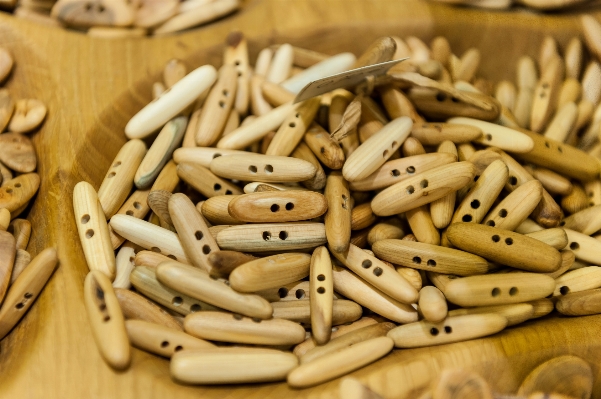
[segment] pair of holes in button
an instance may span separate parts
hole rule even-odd
[[[430,259],[426,261],[427,266],[433,267],[436,267],[437,263],[435,260],[431,259]],[[422,261],[421,257],[417,256],[416,256],[412,259],[413,263],[420,265]]]
[[[496,287],[492,289],[491,294],[492,297],[497,297],[501,295],[501,289],[497,287]],[[516,287],[511,287],[509,290],[509,294],[510,296],[514,296],[518,294],[519,292],[518,288]]]
[[[267,231],[264,231],[262,234],[263,240],[268,241],[271,239],[271,232]],[[280,231],[278,235],[278,236],[280,239],[281,240],[286,240],[288,237],[288,233],[285,231]]]
[[[15,307],[17,309],[22,309],[29,300],[30,299],[33,297],[33,294],[28,292],[24,294],[24,299],[23,301],[16,304]]]
[[[280,206],[277,204],[272,204],[270,208],[271,212],[273,212],[274,213],[279,211],[280,210]],[[287,204],[286,202],[285,209],[288,211],[290,211],[294,209],[294,205],[292,202],[288,202]]]
[[[221,184],[217,183],[215,183],[213,187],[216,192],[220,191],[222,188]],[[225,195],[229,195],[233,194],[231,190],[227,189],[225,192]]]
[[[273,172],[273,166],[268,164],[264,168],[264,172],[268,174],[274,173]],[[248,169],[250,173],[255,174],[258,172],[258,168],[254,165],[250,165]]]
[[[501,239],[502,238],[498,235],[493,235],[492,237],[492,241],[496,243],[500,241]],[[509,237],[505,239],[506,246],[507,245],[512,245],[513,243],[513,239]]]
[[[160,345],[163,349],[168,347],[171,344],[167,341],[162,341]],[[177,352],[184,349],[183,348],[181,345],[179,345],[174,348],[174,352]]]
[[[431,327],[430,333],[432,336],[436,336],[440,333],[438,329],[439,328],[434,327],[432,329]],[[448,334],[452,333],[452,327],[448,326],[445,326],[444,329],[445,333]]]
[[[376,277],[380,277],[383,273],[383,269],[380,267],[376,267],[373,269],[373,273]],[[364,269],[368,269],[372,267],[372,261],[368,259],[367,259],[362,262],[362,266]]]

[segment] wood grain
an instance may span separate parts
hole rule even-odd
[[[192,398],[337,397],[339,379],[307,390],[293,390],[285,384],[201,387],[179,385],[170,380],[168,360],[133,349],[131,370],[117,374],[107,367],[96,350],[83,305],[83,281],[88,271],[78,238],[70,203],[73,186],[84,179],[97,188],[125,139],[123,129],[128,120],[151,99],[151,84],[160,79],[165,63],[174,57],[184,60],[187,65],[221,64],[224,39],[235,26],[248,36],[251,63],[261,49],[272,43],[289,43],[331,55],[348,50],[360,55],[375,38],[392,34],[404,37],[414,34],[427,42],[437,35],[446,35],[456,55],[474,46],[482,52],[480,72],[485,78],[515,80],[515,65],[521,54],[537,55],[544,34],[553,34],[562,48],[579,29],[578,13],[545,15],[513,13],[490,13],[413,0],[401,2],[363,2],[359,0],[298,0],[292,3],[275,0],[251,0],[247,7],[233,17],[190,32],[154,39],[101,39],[0,15],[0,45],[7,47],[15,59],[15,68],[6,85],[14,98],[38,98],[48,105],[48,116],[40,132],[31,135],[39,158],[38,171],[42,177],[39,193],[28,217],[34,227],[28,250],[33,256],[48,246],[57,246],[61,265],[21,323],[0,344],[0,380],[3,396],[26,399],[78,397],[163,398]],[[376,393],[402,398],[418,395],[444,367],[460,367],[480,372],[498,393],[515,392],[526,375],[542,362],[567,353],[580,357],[594,365],[601,354],[597,331],[601,328],[601,315],[566,319],[549,318],[527,323],[489,338],[435,348],[398,351],[352,374]],[[601,369],[593,365],[594,392],[601,392]],[[512,45],[498,45],[500,37]]]

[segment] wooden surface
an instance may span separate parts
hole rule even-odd
[[[191,68],[205,63],[220,64],[225,36],[232,28],[242,29],[248,37],[252,61],[263,45],[288,42],[332,54],[342,51],[361,52],[375,37],[392,34],[400,36],[415,35],[428,41],[437,34],[447,34],[455,53],[459,55],[472,45],[480,48],[483,55],[482,76],[514,79],[515,62],[521,54],[537,55],[544,32],[551,32],[563,46],[578,29],[577,14],[541,16],[527,13],[485,13],[479,10],[455,9],[442,5],[417,1],[307,0],[289,2],[277,0],[253,0],[240,13],[212,25],[176,36],[153,39],[110,40],[89,38],[83,34],[45,27],[0,13],[0,45],[7,47],[15,57],[16,67],[7,85],[14,97],[37,97],[48,105],[49,114],[42,131],[33,138],[40,158],[38,170],[42,177],[40,192],[29,217],[33,225],[33,234],[29,249],[34,255],[50,244],[58,248],[61,265],[40,297],[16,329],[0,345],[0,398],[37,398],[228,398],[337,397],[338,380],[303,391],[289,389],[284,383],[236,387],[191,387],[174,384],[169,377],[167,361],[134,349],[131,369],[115,374],[102,360],[95,346],[83,304],[83,283],[87,270],[73,219],[71,192],[76,182],[86,180],[98,187],[111,161],[125,140],[123,129],[130,117],[151,99],[151,83],[157,80],[166,61],[174,57],[183,59]],[[595,378],[594,397],[601,397],[601,371],[598,364],[601,348],[598,332],[601,327],[601,316],[538,320],[510,329],[490,338],[440,347],[399,351],[353,374],[387,397],[403,398],[421,390],[442,367],[463,366],[482,373],[498,392],[515,391],[525,376],[537,365],[557,355],[574,354],[590,362]]]

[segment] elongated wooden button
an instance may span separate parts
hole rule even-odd
[[[506,183],[508,178],[508,168],[502,160],[495,160],[486,168],[458,206],[451,221],[451,224],[461,221],[466,222],[480,223],[495,201]]]
[[[31,256],[28,252],[23,249],[16,249],[14,264],[10,278],[9,286],[12,285],[23,271],[29,264],[31,260]]]
[[[419,293],[419,303],[418,301],[419,310],[423,315],[425,320],[436,323],[442,321],[447,315],[448,307],[443,293],[437,288],[433,286],[426,286],[421,289]]]
[[[256,192],[275,191],[289,191],[293,190],[302,191],[310,191],[304,187],[293,185],[289,185],[273,183],[259,182],[251,182],[244,186],[244,193],[248,194]]]
[[[349,245],[351,233],[351,198],[348,184],[342,176],[340,172],[332,172],[327,178],[325,191],[324,194],[328,203],[328,211],[325,216],[325,231],[329,247],[334,251],[341,252],[346,251]]]
[[[561,256],[558,250],[538,240],[518,233],[483,225],[478,225],[471,223],[454,223],[447,230],[448,237],[452,244],[461,249],[502,264],[529,271],[540,272],[553,272],[561,266]]]
[[[273,310],[273,317],[285,319],[306,325],[311,325],[311,315],[310,300],[304,299],[296,301],[283,301],[271,303]],[[362,314],[361,306],[354,302],[349,300],[343,300],[339,299],[333,301],[332,320],[333,325],[345,324],[359,319]]]
[[[549,169],[565,176],[584,181],[588,181],[593,180],[599,177],[600,166],[596,159],[590,155],[569,145],[560,142],[526,130],[519,130],[531,137],[534,143],[534,147],[530,152],[517,155],[520,159]]]
[[[601,313],[601,289],[593,289],[570,293],[559,297],[556,303],[556,309],[562,314],[570,316],[581,316]]]
[[[302,139],[305,133],[315,118],[322,98],[318,96],[309,99],[296,106],[296,110],[287,117],[277,131],[265,153],[266,155],[275,156],[289,156]]]
[[[235,66],[226,64],[220,68],[217,82],[211,89],[204,103],[196,129],[195,137],[195,141],[198,146],[210,146],[215,143],[223,131],[229,114],[234,104],[237,87],[237,72]]]
[[[382,166],[369,176],[363,179],[349,183],[349,187],[354,191],[369,191],[376,190],[388,187],[394,184],[408,179],[413,176],[434,168],[456,162],[458,157],[452,154],[440,153],[427,154],[417,155],[401,158],[386,162]]]
[[[561,227],[579,232],[585,235],[590,235],[600,230],[601,228],[601,205],[597,205],[585,209],[579,212],[573,214],[565,218],[560,224]]]
[[[418,269],[448,274],[453,274],[463,276],[487,273],[490,269],[488,262],[483,258],[468,252],[461,251],[456,249],[443,247],[425,243],[394,239],[378,240],[372,247],[374,253],[380,258],[395,264]]]
[[[232,155],[225,157],[219,157],[212,160],[210,167],[211,172],[221,177],[246,181],[281,182],[298,182],[310,179],[315,175],[316,169],[312,164],[306,161],[295,158],[279,156],[271,156],[259,154],[248,153],[244,155]]]
[[[80,239],[88,267],[92,271],[97,270],[103,272],[111,281],[115,278],[116,268],[116,263],[105,217],[96,193],[93,187],[88,182],[78,182],[74,188],[73,195],[73,203],[75,220],[78,230]]]
[[[228,250],[235,250],[245,252],[257,252],[274,251],[297,250],[316,247],[326,243],[326,233],[324,224],[320,223],[306,223],[288,223],[254,224],[227,227],[219,232],[216,237],[216,242],[221,249]]]
[[[311,327],[312,335],[317,344],[322,345],[330,340],[332,323],[333,302],[334,292],[333,288],[332,267],[331,259],[328,250],[324,247],[319,247],[312,253],[310,268],[310,285]]]
[[[506,318],[508,323],[507,326],[510,326],[518,324],[530,319],[534,314],[534,306],[530,303],[519,303],[515,304],[483,306],[468,308],[461,308],[452,310],[448,312],[448,316],[451,317],[462,315],[491,313],[500,315]]]
[[[192,202],[185,194],[178,193],[172,195],[168,202],[169,212],[174,225],[178,233],[178,237],[184,250],[187,259],[195,266],[203,269],[210,273],[212,268],[207,256],[212,252],[219,251],[219,247],[210,233],[205,221]]]
[[[216,251],[209,254],[208,258],[212,268],[212,273],[219,276],[228,276],[234,269],[243,264],[256,259],[256,257],[251,255],[236,251]]]
[[[137,266],[130,275],[130,279],[136,290],[148,298],[159,304],[180,314],[185,315],[203,310],[220,310],[219,308],[174,290],[159,282],[156,276],[156,267]]]
[[[397,326],[393,323],[389,322],[382,322],[356,329],[333,339],[326,344],[321,346],[317,346],[309,350],[301,356],[301,364],[309,363],[317,359],[361,342],[378,337],[384,336],[393,328]]]
[[[15,236],[17,250],[20,249],[25,250],[29,242],[30,237],[31,233],[31,224],[28,220],[24,219],[13,219],[8,226],[7,231]]]
[[[516,229],[532,212],[541,201],[543,190],[541,183],[536,180],[532,180],[523,184],[508,195],[492,209],[484,219],[482,223],[486,225],[512,231]]]
[[[547,191],[543,189],[543,194],[541,200],[535,209],[532,215],[532,218],[545,227],[556,227],[559,223],[562,217],[562,212],[559,206]],[[502,151],[496,150],[509,169],[509,178],[505,188],[510,192],[516,189],[526,182],[534,179],[525,169],[525,168],[509,155]]]
[[[250,123],[239,127],[226,136],[220,139],[216,146],[218,149],[227,149],[238,150],[243,149],[262,138],[268,133],[277,129],[290,114],[294,112],[295,106],[291,103],[286,103],[258,117]]]
[[[298,358],[293,354],[272,349],[254,348],[217,348],[213,349],[189,350],[178,352],[172,358],[170,364],[170,372],[172,377],[178,381],[190,384],[235,384],[268,382],[285,380],[288,373],[298,365]]]
[[[150,190],[135,190],[116,213],[119,214],[123,214],[141,219],[142,219],[146,216],[150,209],[148,201]],[[113,249],[117,249],[125,240],[124,238],[115,233],[111,226],[109,224],[109,233]]]
[[[214,280],[205,272],[199,269],[176,262],[164,262],[157,267],[156,274],[159,281],[169,287],[189,296],[225,309],[251,317],[256,317],[262,319],[269,319],[272,315],[272,307],[268,302],[259,296],[243,294],[238,293],[224,283]]]
[[[451,279],[442,290],[448,301],[464,307],[482,306],[519,303],[547,297],[555,290],[555,280],[548,276],[532,273],[502,273]]]
[[[146,146],[144,142],[135,138],[125,143],[115,157],[98,191],[98,197],[107,220],[116,213],[126,200],[133,186],[136,172],[146,153]]]
[[[214,174],[208,169],[198,164],[184,162],[177,165],[177,175],[196,190],[208,198],[219,195],[242,194],[242,191],[235,185],[227,181],[220,178]]]
[[[229,214],[228,207],[230,202],[238,196],[230,195],[221,195],[212,197],[203,202],[199,209],[199,205],[197,203],[197,208],[208,221],[216,225],[228,225],[243,224],[246,223],[233,217]]]
[[[406,117],[400,117],[390,122],[362,144],[348,157],[343,167],[342,172],[345,179],[352,182],[361,180],[369,176],[379,168],[391,157],[394,152],[398,150],[410,133],[413,124],[410,118]]]
[[[179,260],[189,263],[184,250],[177,234],[148,222],[139,219],[132,216],[116,214],[111,218],[110,224],[116,233],[128,240],[146,249],[161,253],[165,255],[174,257]]]
[[[265,298],[270,302],[289,301],[294,301],[310,299],[311,295],[310,286],[310,281],[294,281],[296,282],[280,285],[280,286],[256,292],[255,293]],[[334,294],[333,299],[339,299]]]
[[[175,150],[173,154],[173,159],[177,164],[184,163],[196,163],[208,169],[213,159],[221,156],[238,154],[239,155],[247,154],[246,151],[219,149],[211,147],[191,147],[187,148],[183,147]]]
[[[0,339],[5,337],[26,313],[42,290],[56,268],[58,261],[56,249],[52,248],[47,248],[38,254],[21,273],[8,290],[0,309]]]
[[[483,133],[479,127],[468,125],[445,123],[425,123],[414,125],[411,132],[411,136],[418,139],[423,145],[437,145],[447,140],[457,144],[475,141],[481,137]]]
[[[374,256],[369,254],[351,243],[349,249],[343,253],[331,252],[338,260],[366,281],[382,292],[400,302],[408,304],[416,302],[418,298],[418,292],[406,279],[390,267]]]
[[[159,324],[156,324],[141,320],[127,320],[125,323],[127,334],[132,345],[138,348],[164,357],[171,358],[173,354],[182,350],[189,350],[211,348],[216,347],[209,342],[192,336],[180,330],[169,328]]]
[[[168,313],[152,301],[134,292],[127,289],[115,288],[114,291],[124,316],[127,319],[131,319],[142,320],[154,324],[158,324],[170,329],[173,329],[183,331],[182,326]]]
[[[556,288],[553,295],[555,296],[564,295],[570,293],[594,289],[601,287],[601,267],[597,266],[589,266],[578,269],[569,271],[560,276],[556,280]]]
[[[568,239],[567,235],[563,229],[559,228],[552,228],[538,231],[526,234],[528,237],[534,238],[551,246],[559,250],[564,249],[568,244]]]
[[[418,316],[416,311],[412,306],[399,302],[385,294],[379,290],[358,277],[353,273],[341,267],[334,267],[333,272],[334,288],[335,292],[339,293],[376,313],[399,323],[407,323],[417,321]]]
[[[568,229],[564,229],[567,235],[569,243],[566,249],[569,249],[573,251],[577,259],[595,264],[598,263],[601,255],[601,241],[578,232]]]
[[[187,333],[199,338],[215,341],[251,344],[266,345],[295,345],[305,340],[305,329],[295,322],[275,318],[267,320],[245,317],[240,315],[220,312],[199,312],[185,317],[184,327]]]
[[[319,125],[315,123],[313,123],[305,134],[304,141],[311,150],[323,165],[331,169],[337,170],[343,167],[345,160],[345,155],[340,145],[336,140],[331,138],[330,134]]]
[[[237,84],[234,104],[234,108],[239,114],[243,115],[247,113],[249,104],[249,78],[250,70],[249,65],[247,41],[242,32],[238,31],[229,33],[226,39],[226,47],[224,51],[224,64],[234,65],[237,72]]]
[[[403,325],[391,330],[387,335],[394,340],[395,347],[402,348],[413,348],[459,342],[465,341],[494,334],[504,329],[507,325],[507,319],[499,314],[472,314],[468,315],[455,316],[446,318],[443,322],[437,323],[433,323],[426,321],[422,321]]]
[[[313,219],[324,214],[327,210],[327,202],[325,197],[319,193],[309,191],[305,191],[289,190],[291,191],[267,192],[255,193],[242,195],[234,198],[229,202],[228,209],[230,215],[239,220],[247,222],[265,223],[276,222],[289,222]]]
[[[17,172],[26,173],[32,172],[36,169],[37,163],[37,158],[33,144],[29,138],[21,133],[9,133],[0,134],[0,162],[4,163],[6,166]]]
[[[116,276],[113,282],[113,288],[120,288],[129,289],[131,285],[129,278],[131,272],[135,266],[135,250],[132,244],[127,244],[119,249],[115,258],[116,260]]]
[[[11,216],[19,209],[25,205],[36,193],[40,184],[40,179],[38,173],[26,173],[7,181],[3,181],[2,186],[0,189],[0,208],[5,208],[11,212]]]
[[[471,118],[457,117],[448,120],[448,123],[463,125],[467,125],[481,129],[483,133],[482,138],[473,141],[489,146],[493,146],[509,152],[518,153],[529,153],[534,147],[534,142],[532,138],[520,131],[492,123]]]
[[[217,77],[217,73],[214,67],[210,65],[206,65],[195,69],[175,84],[161,96],[148,104],[129,120],[125,128],[125,133],[128,138],[143,138],[149,135],[165,124],[193,102],[206,90],[213,85]]]
[[[543,70],[540,78],[535,88],[533,99],[530,121],[530,128],[535,132],[542,132],[546,126],[555,109],[560,88],[563,81],[565,68],[561,57],[557,56],[551,58]]]
[[[441,85],[435,90],[410,90],[409,97],[417,109],[422,115],[440,120],[459,116],[489,121],[494,121],[499,117],[501,109],[500,103],[495,99],[487,95],[462,91],[455,89],[448,90]],[[409,73],[393,74],[395,80],[400,75],[408,76]],[[421,75],[420,79],[425,79]]]
[[[229,281],[232,288],[239,292],[252,292],[264,290],[300,280],[308,276],[311,259],[310,255],[302,253],[286,253],[266,257],[250,261],[238,267],[232,271],[229,277]]]
[[[16,251],[16,241],[12,234],[5,231],[0,231],[0,303],[1,303],[5,295],[11,279],[11,274],[14,266]]]
[[[130,345],[124,322],[124,318],[110,281],[104,274],[99,271],[90,271],[86,277],[84,284],[84,301],[95,341],[101,355],[108,365],[117,370],[121,370],[125,369],[129,366],[131,359]]]
[[[150,188],[158,176],[164,166],[171,158],[174,150],[181,145],[189,118],[183,116],[179,116],[166,123],[157,136],[136,171],[134,178],[134,183],[138,189],[145,189]]]
[[[565,196],[570,194],[573,189],[573,185],[569,179],[557,173],[545,168],[539,167],[527,167],[526,169],[535,179],[539,180],[545,189],[551,193]]]
[[[475,169],[473,164],[469,162],[458,162],[432,169],[395,184],[376,195],[372,201],[372,208],[375,214],[382,216],[389,216],[404,212],[432,202],[449,194],[456,191],[465,186],[473,179],[475,173]]]
[[[392,349],[394,345],[392,339],[385,337],[379,337],[361,342],[308,363],[302,365],[291,371],[286,380],[290,386],[297,388],[304,388],[316,385],[338,377],[363,367],[379,359],[389,353]]]
[[[154,268],[158,266],[161,263],[165,261],[173,260],[173,256],[169,257],[161,254],[152,250],[140,250],[135,256],[134,262],[135,266],[150,266]],[[186,263],[181,260],[178,261],[181,263]]]

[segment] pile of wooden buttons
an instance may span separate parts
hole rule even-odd
[[[103,0],[0,0],[0,9],[13,10],[15,16],[46,25],[69,28],[86,31],[90,36],[111,38],[122,37],[138,37],[174,33],[209,23],[235,12],[241,7],[242,0]]]
[[[30,133],[40,126],[46,115],[46,107],[41,101],[34,99],[22,99],[14,100],[8,89],[2,87],[3,83],[8,79],[13,67],[14,61],[10,53],[0,46],[0,305],[0,339],[4,338],[20,320],[31,306],[51,276],[58,262],[55,248],[48,248],[32,259],[26,249],[30,238],[32,227],[30,222],[22,217],[30,202],[37,192],[40,184],[39,174],[35,173],[37,163],[37,157],[32,143],[26,134]]]
[[[601,253],[601,182],[600,178],[601,72],[597,59],[585,66],[586,46],[576,37],[562,53],[551,37],[543,43],[539,61],[524,56],[517,67],[518,82],[489,82],[477,76],[481,53],[473,48],[460,57],[454,55],[446,38],[436,37],[429,46],[416,37],[379,39],[358,58],[348,53],[330,56],[285,44],[263,49],[251,69],[245,37],[237,31],[227,37],[221,68],[205,65],[188,72],[186,64],[175,59],[166,65],[162,80],[153,86],[154,100],[132,117],[125,128],[126,142],[111,164],[97,192],[89,182],[79,182],[73,191],[75,220],[90,271],[85,283],[85,302],[100,354],[116,370],[130,366],[130,345],[170,359],[173,379],[192,384],[228,384],[285,380],[294,388],[308,387],[339,377],[385,356],[394,348],[424,347],[484,337],[555,310],[574,315],[601,313],[601,267],[595,265]],[[354,88],[335,90],[293,105],[294,96],[309,82],[348,70],[409,56],[382,76],[368,78]]]

